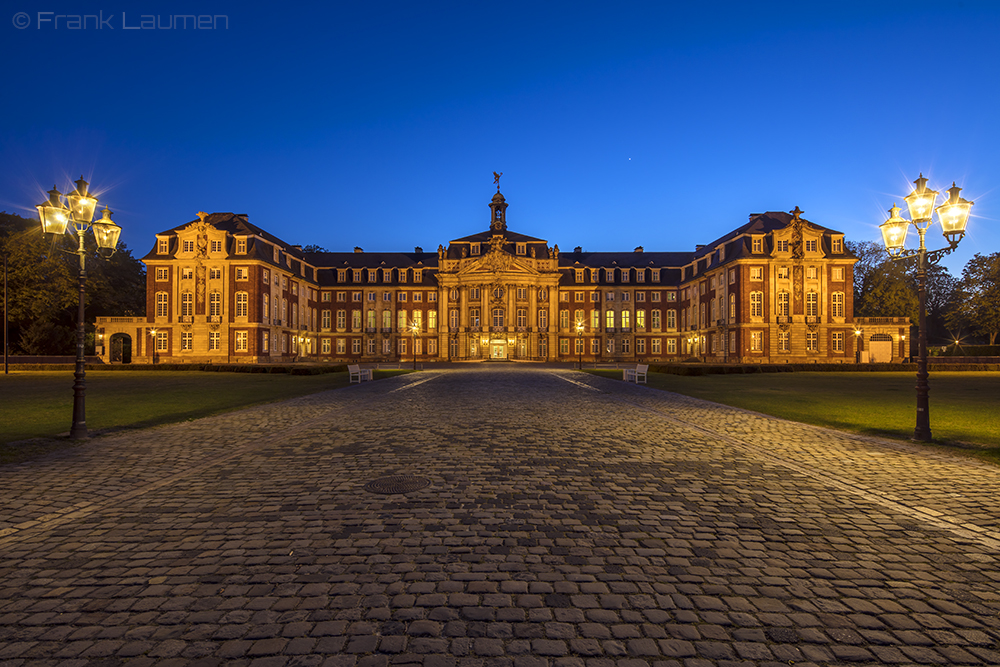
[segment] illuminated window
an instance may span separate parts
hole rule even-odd
[[[248,331],[236,331],[235,352],[244,352],[248,351]]]
[[[606,328],[610,329],[614,329],[615,325],[615,312],[611,310],[607,310],[605,313],[605,324]]]
[[[168,294],[165,292],[157,292],[155,296],[156,310],[156,317],[168,317]]]
[[[777,294],[777,314],[780,316],[789,316],[790,300],[790,294],[786,291],[782,291]]]
[[[841,292],[835,292],[831,295],[832,315],[834,317],[844,317],[844,301],[845,295]]]
[[[631,313],[627,310],[622,310],[620,316],[622,329],[628,329],[631,325]]]
[[[763,350],[763,331],[752,331],[750,335],[750,350],[753,351],[758,352]]]
[[[646,311],[641,309],[636,311],[635,323],[637,328],[645,328],[646,324],[646,319],[645,317]]]

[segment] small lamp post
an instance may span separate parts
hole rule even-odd
[[[856,364],[860,364],[861,360],[861,347],[860,349],[862,331],[858,330],[854,330],[855,340],[855,344]]]
[[[76,365],[74,376],[74,397],[73,420],[70,432],[70,439],[82,439],[88,436],[85,413],[85,311],[86,255],[84,240],[86,231],[92,229],[100,254],[108,260],[116,249],[121,229],[110,217],[111,213],[106,206],[99,220],[93,220],[98,200],[88,192],[88,184],[82,177],[75,182],[76,189],[65,196],[68,206],[61,201],[63,196],[55,187],[48,193],[50,199],[36,206],[44,234],[59,235],[66,233],[71,223],[78,236],[78,246],[75,252],[79,258],[79,286]]]
[[[151,343],[153,364],[155,367],[157,360],[156,356],[157,352],[156,347],[156,336],[157,330],[154,328],[150,328],[149,332],[151,339]]]
[[[417,322],[413,321],[410,327],[413,339],[413,370],[416,371],[417,369],[417,358],[416,345],[417,335],[419,332],[419,326]]]
[[[935,263],[955,249],[964,236],[973,203],[959,196],[961,189],[954,184],[948,191],[948,201],[935,209],[935,203],[939,193],[926,187],[927,180],[921,173],[912,192],[904,198],[912,220],[907,220],[899,215],[901,209],[894,204],[889,210],[890,216],[880,227],[885,247],[892,260],[905,260],[917,257],[917,273],[919,312],[918,331],[917,404],[916,421],[913,440],[926,442],[932,440],[929,415],[926,314],[926,274],[929,263]],[[928,252],[925,243],[926,232],[933,223],[933,215],[936,210],[944,237],[948,242],[948,247]],[[919,247],[915,250],[905,250],[906,236],[911,225],[918,231]]]
[[[576,329],[578,338],[577,343],[578,354],[579,360],[578,362],[579,368],[582,372],[582,361],[583,343],[584,325],[582,320],[576,322]]]

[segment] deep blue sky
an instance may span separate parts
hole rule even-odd
[[[1000,76],[1000,2],[665,3],[264,3],[11,0],[0,19],[0,50],[6,62],[0,143],[0,209],[30,215],[54,182],[62,190],[83,172],[124,229],[123,239],[140,257],[152,246],[154,233],[193,219],[198,210],[249,213],[251,221],[291,243],[315,243],[334,250],[428,249],[487,227],[494,169],[501,172],[510,229],[587,250],[685,250],[713,240],[745,222],[749,213],[802,207],[806,218],[860,240],[878,240],[878,225],[922,170],[939,190],[956,181],[976,203],[968,237],[946,263],[957,274],[972,253],[1000,251]],[[125,30],[146,15],[189,14],[228,15],[228,30]],[[108,29],[36,26],[39,12],[112,15]],[[18,11],[27,12],[28,28],[14,27]]]

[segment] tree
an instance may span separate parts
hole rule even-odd
[[[8,306],[12,348],[31,354],[73,354],[78,298],[78,275],[79,259],[75,252],[78,242],[74,233],[51,239],[45,239],[38,221],[14,214],[0,213],[0,253],[8,254]],[[140,261],[134,258],[123,242],[108,262],[98,254],[92,233],[85,237],[87,256],[86,315],[91,323],[98,315],[140,315],[145,313],[145,271]]]
[[[323,247],[315,244],[311,244],[303,247],[302,250],[305,253],[325,253],[330,251]]]
[[[871,241],[847,242],[847,248],[859,258],[854,270],[854,283],[855,315],[859,317],[907,316],[915,326],[919,320],[919,298],[917,286],[915,257],[901,260],[892,260],[881,244]],[[929,264],[925,279],[928,334],[931,338],[941,338],[947,334],[947,326],[951,326],[949,315],[957,302],[958,280],[952,276],[946,267],[936,264]]]
[[[918,313],[918,301],[913,280],[906,272],[908,262],[891,261],[882,245],[871,241],[847,242],[847,249],[860,259],[854,267],[854,315],[860,317],[878,317],[907,316],[915,323]]]
[[[954,321],[966,322],[974,332],[986,336],[990,345],[994,345],[1000,330],[1000,252],[988,255],[976,254],[964,267],[960,285],[962,304],[953,316]]]

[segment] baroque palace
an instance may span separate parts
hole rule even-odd
[[[806,221],[799,211],[752,214],[749,222],[706,245],[684,252],[588,252],[577,246],[571,253],[507,228],[507,203],[498,188],[490,203],[490,228],[449,242],[428,253],[418,247],[412,252],[304,252],[249,222],[247,215],[227,213],[199,214],[198,219],[158,234],[153,249],[142,259],[147,268],[147,313],[145,317],[100,317],[97,323],[103,361],[272,363],[294,361],[344,362],[506,360],[661,362],[695,358],[718,362],[854,362],[864,347],[879,362],[906,356],[907,318],[885,318],[856,323],[852,311],[852,270],[857,259],[845,247],[843,234]]]

